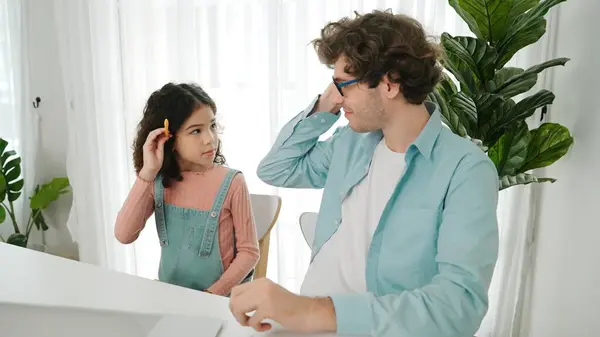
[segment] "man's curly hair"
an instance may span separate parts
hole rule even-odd
[[[330,22],[321,31],[321,37],[311,41],[321,62],[332,68],[336,61],[343,56],[347,58],[347,64],[345,72],[366,83],[372,88],[378,85],[383,75],[387,74],[391,82],[400,84],[401,91],[407,102],[414,104],[421,104],[431,92],[440,79],[442,70],[437,61],[439,54],[437,45],[429,41],[421,24],[416,20],[404,15],[394,14],[389,10],[384,11],[376,10],[363,16],[355,12],[356,18],[352,19],[345,17],[336,22]]]
[[[139,173],[143,166],[143,146],[150,132],[155,129],[163,127],[165,118],[169,120],[169,132],[174,135],[194,111],[203,106],[209,106],[216,116],[217,110],[215,102],[201,87],[193,83],[183,83],[179,84],[167,83],[161,88],[153,92],[148,99],[143,110],[143,116],[137,127],[137,134],[133,143],[133,163],[136,173]],[[170,138],[164,145],[164,160],[159,173],[163,178],[163,186],[169,187],[173,180],[179,181],[183,180],[174,147],[174,138]],[[220,165],[226,164],[226,160],[221,151],[221,142],[219,139],[214,163]]]

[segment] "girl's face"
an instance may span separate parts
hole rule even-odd
[[[175,134],[175,142],[174,146],[180,167],[182,171],[202,171],[212,167],[219,141],[217,133],[215,116],[213,110],[207,105],[203,105],[192,113]]]

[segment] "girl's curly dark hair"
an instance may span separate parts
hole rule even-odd
[[[358,79],[367,83],[372,89],[379,84],[382,74],[387,74],[391,82],[399,83],[403,95],[407,102],[414,104],[421,104],[432,91],[440,79],[442,71],[437,61],[440,53],[437,45],[429,41],[424,30],[419,22],[407,16],[393,13],[389,10],[383,11],[375,10],[362,16],[355,12],[356,18],[352,19],[345,17],[338,21],[328,23],[321,31],[321,36],[312,42],[321,62],[332,68],[339,57],[345,56],[348,62],[345,72],[354,76]]]
[[[216,115],[217,110],[215,102],[200,86],[193,84],[180,84],[168,83],[161,88],[151,94],[143,110],[143,116],[137,127],[137,134],[133,144],[133,161],[135,172],[139,173],[143,165],[143,146],[148,136],[151,131],[164,126],[164,120],[169,119],[169,133],[174,135],[195,110],[204,105],[208,105]],[[174,137],[165,142],[163,164],[158,174],[163,176],[163,185],[166,187],[170,186],[173,179],[179,181],[183,179],[176,158],[176,154],[173,150],[174,144]],[[221,141],[219,140],[214,161],[215,164],[223,165],[227,162],[221,151]]]

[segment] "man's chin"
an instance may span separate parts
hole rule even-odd
[[[349,121],[348,125],[350,128],[352,130],[357,133],[365,133],[373,131],[372,129],[363,125],[355,125],[354,123],[350,122]]]

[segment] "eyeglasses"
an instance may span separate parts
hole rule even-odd
[[[341,96],[344,96],[341,89],[345,86],[355,83],[359,81],[358,79],[354,79],[342,82],[338,82],[334,79],[336,78],[332,78],[334,84],[336,85],[337,89]]]
[[[338,82],[332,77],[333,82],[336,86],[341,96],[345,96],[342,92],[342,88],[360,81],[359,79],[354,79],[342,82]],[[382,72],[377,72],[376,71],[375,76],[380,78],[386,73]],[[373,88],[377,86],[375,85],[370,85],[369,88]]]

